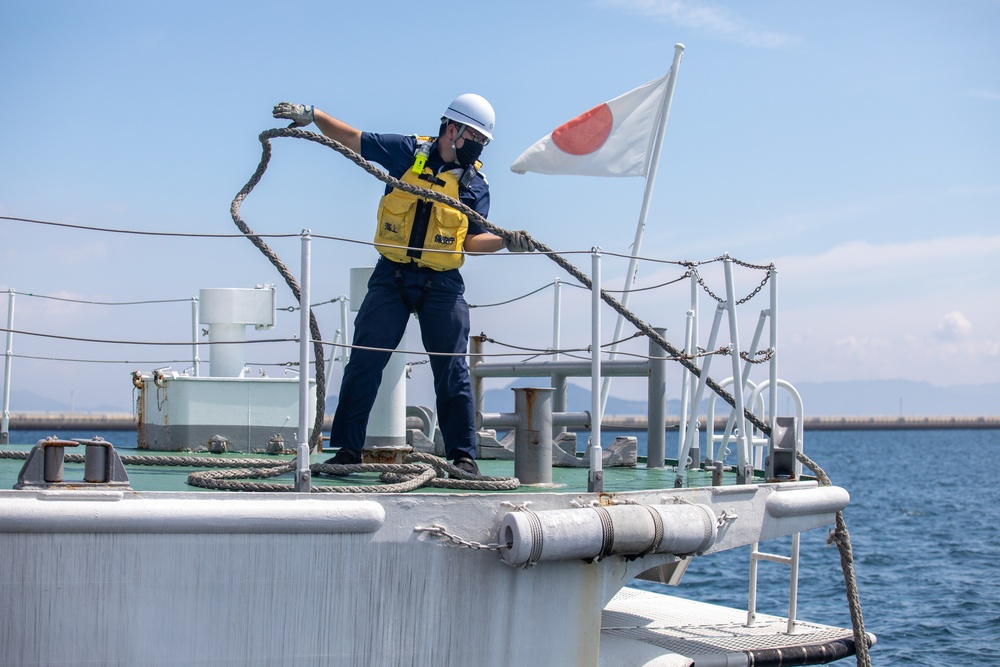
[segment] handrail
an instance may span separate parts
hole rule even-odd
[[[798,581],[800,548],[800,533],[792,534],[791,556],[784,556],[758,551],[759,542],[754,542],[751,546],[751,554],[748,603],[747,626],[753,627],[756,620],[757,578],[757,563],[762,560],[791,566],[790,569],[789,601],[786,631],[789,635],[794,632],[796,626]]]

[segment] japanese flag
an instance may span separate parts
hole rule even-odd
[[[653,145],[668,84],[669,74],[650,82],[588,111],[561,125],[529,148],[512,164],[511,171],[522,174],[528,171],[547,174],[584,175],[622,177],[647,175]]]

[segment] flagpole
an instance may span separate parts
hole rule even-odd
[[[644,194],[635,236],[632,246],[632,256],[628,268],[622,297],[620,301],[623,307],[627,307],[632,287],[634,283],[639,255],[658,165],[677,75],[685,46],[677,42],[664,97],[660,112],[660,117],[645,184]],[[610,351],[609,360],[613,360],[616,356],[625,321],[623,315],[619,314],[612,340],[615,341]],[[601,414],[604,414],[611,384],[611,376],[604,377],[601,393]]]

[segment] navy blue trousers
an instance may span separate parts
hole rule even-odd
[[[444,440],[448,458],[475,457],[474,404],[466,356],[470,329],[468,305],[464,298],[464,282],[458,270],[441,272],[417,267],[413,264],[399,265],[380,257],[368,284],[368,291],[355,319],[354,345],[392,350],[400,343],[411,315],[394,273],[399,270],[409,303],[414,306],[421,302],[417,312],[424,349],[431,354],[429,360],[433,375],[438,421]],[[331,432],[330,445],[356,451],[362,450],[368,420],[381,380],[381,374],[392,353],[355,348],[345,369]],[[455,356],[438,356],[432,353],[455,353]],[[425,289],[428,279],[432,283]]]

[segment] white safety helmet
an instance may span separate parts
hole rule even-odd
[[[458,96],[448,107],[444,113],[443,118],[472,128],[484,135],[487,139],[491,140],[495,121],[495,113],[493,108],[485,98],[473,93],[467,93]]]

